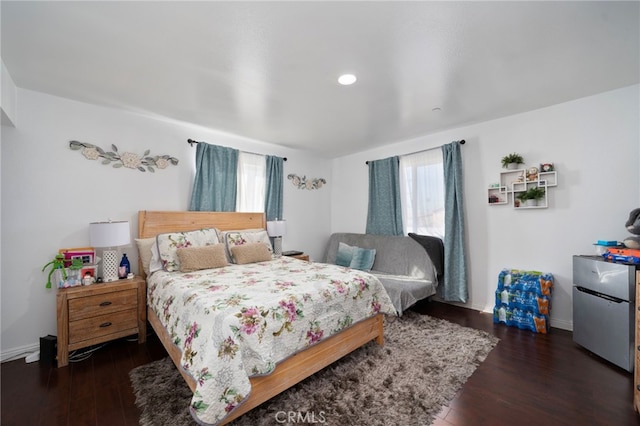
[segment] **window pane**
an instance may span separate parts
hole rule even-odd
[[[263,212],[265,208],[266,170],[266,164],[265,157],[262,155],[240,152],[238,158],[238,163],[236,211],[243,212]]]
[[[404,232],[407,234],[411,232],[424,235],[429,235],[444,238],[444,180],[442,152],[438,149],[435,149],[400,157],[400,182]]]

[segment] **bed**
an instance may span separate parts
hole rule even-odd
[[[139,240],[154,238],[159,235],[157,249],[163,252],[166,235],[215,228],[226,246],[227,260],[245,263],[185,272],[160,270],[147,276],[147,318],[194,395],[190,407],[193,418],[204,424],[226,424],[373,339],[382,346],[384,340],[384,314],[395,315],[395,310],[378,279],[367,273],[346,268],[283,257],[278,259],[252,262],[242,262],[241,250],[261,245],[251,239],[267,226],[263,213],[184,212],[139,211]],[[232,246],[232,235],[244,235],[251,242],[242,247]],[[239,234],[230,231],[247,230]]]

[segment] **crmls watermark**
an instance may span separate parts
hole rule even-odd
[[[275,414],[275,419],[277,423],[287,423],[294,424],[298,423],[305,424],[315,424],[317,423],[322,424],[326,422],[325,413],[321,411],[317,413],[312,411],[313,412],[285,411],[280,411]]]

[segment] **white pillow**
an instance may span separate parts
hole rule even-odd
[[[151,247],[151,258],[149,266],[149,275],[154,273],[155,272],[163,269],[162,261],[161,261],[158,247],[157,243],[154,243]]]
[[[145,238],[143,239],[135,239],[136,245],[137,245],[139,258],[143,268],[145,274],[148,275],[150,274],[150,263],[152,255],[152,246],[157,244],[155,238]]]

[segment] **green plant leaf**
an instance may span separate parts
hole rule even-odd
[[[116,152],[118,151],[118,149],[116,145],[114,144],[111,145],[113,151]]]
[[[138,169],[139,170],[143,172],[146,172],[145,168],[141,166],[139,166]]]
[[[115,168],[119,168],[123,167],[123,164],[121,163],[114,163],[112,167]]]
[[[150,152],[150,150],[148,149],[144,152],[143,156],[148,156]]]
[[[109,159],[104,159],[102,162],[103,165],[106,165],[111,163],[111,160]]]
[[[149,166],[148,165],[147,170],[150,172],[155,173],[155,169],[153,167]]]

